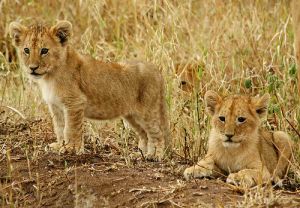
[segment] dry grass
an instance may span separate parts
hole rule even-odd
[[[172,136],[176,154],[188,162],[193,162],[205,154],[207,137],[209,130],[209,119],[204,111],[203,96],[208,88],[226,94],[238,93],[261,94],[268,91],[272,96],[268,120],[264,123],[269,129],[287,131],[299,145],[300,135],[300,110],[299,99],[296,95],[296,70],[293,52],[293,34],[288,0],[272,1],[263,0],[257,1],[229,0],[195,1],[156,0],[152,1],[140,0],[107,0],[73,1],[23,0],[15,1],[1,0],[0,6],[0,116],[11,122],[17,122],[23,119],[42,117],[47,113],[47,108],[41,97],[37,87],[30,83],[20,70],[14,50],[11,46],[7,31],[7,26],[11,21],[19,20],[26,24],[36,20],[52,23],[59,18],[64,18],[72,22],[74,27],[73,45],[83,52],[105,61],[119,61],[136,58],[150,61],[160,66],[167,81],[167,99],[169,107]],[[92,122],[87,124],[90,138],[95,145],[100,145],[92,138],[101,138],[103,133],[99,129],[106,125],[110,125],[110,130],[119,135],[122,152],[126,159],[127,164],[130,165],[131,156],[126,139],[131,132],[127,129],[118,120],[114,122]],[[200,64],[204,67],[199,68],[200,83],[195,91],[189,94],[182,92],[179,88],[175,73],[175,65],[180,64]],[[291,180],[295,183],[300,182],[300,157],[299,148],[295,148],[295,160],[292,165]],[[248,194],[244,201],[250,204]]]

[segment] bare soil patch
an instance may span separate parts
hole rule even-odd
[[[114,145],[105,145],[93,149],[91,144],[87,143],[86,147],[88,153],[80,156],[69,154],[60,155],[47,151],[47,144],[55,140],[50,121],[41,119],[12,123],[8,120],[0,120],[0,150],[1,154],[0,163],[0,202],[5,207],[12,203],[17,207],[225,207],[242,206],[248,198],[236,189],[227,185],[221,180],[210,180],[206,179],[187,182],[183,181],[182,172],[187,165],[179,158],[174,158],[170,161],[164,162],[153,162],[143,161],[142,157],[138,156],[129,162]],[[295,207],[300,206],[299,193],[299,187],[287,186],[285,190],[281,189],[272,192],[274,196],[269,198],[275,202],[264,202],[276,207]],[[261,204],[259,196],[248,203],[254,205]],[[130,151],[140,154],[133,146]]]

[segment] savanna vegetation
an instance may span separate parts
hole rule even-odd
[[[297,71],[293,45],[294,37],[289,0],[272,1],[214,0],[210,1],[198,0],[177,1],[173,0],[122,0],[55,1],[45,0],[0,0],[0,202],[3,207],[227,207],[300,207],[300,153],[299,149],[300,129],[300,100],[297,94]],[[38,87],[24,75],[8,33],[8,26],[11,21],[19,21],[26,25],[36,22],[45,22],[53,25],[57,19],[68,19],[73,25],[72,45],[83,53],[90,55],[106,62],[118,62],[135,59],[144,60],[154,63],[159,66],[164,75],[167,86],[166,100],[168,104],[171,134],[174,153],[172,158],[163,162],[146,162],[137,149],[137,135],[121,120],[95,122],[86,120],[85,129],[86,154],[80,156],[69,154],[59,155],[48,151],[47,145],[56,140],[47,107],[42,98]],[[204,93],[210,89],[225,95],[238,93],[255,95],[267,92],[271,95],[268,118],[263,124],[269,129],[286,131],[296,143],[289,173],[281,188],[271,184],[246,190],[226,184],[222,179],[184,181],[182,174],[184,169],[205,155],[207,148],[207,138],[210,128],[210,117],[205,113],[203,99]],[[181,77],[176,73],[179,66],[181,71],[195,71],[193,88],[183,90]]]

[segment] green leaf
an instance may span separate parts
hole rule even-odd
[[[295,77],[297,71],[295,62],[294,64],[292,64],[289,68],[289,74],[291,77]]]
[[[203,75],[203,67],[200,65],[199,65],[197,73],[197,77],[200,81]]]
[[[244,83],[245,87],[248,89],[250,89],[252,87],[252,83],[251,79],[246,79]]]

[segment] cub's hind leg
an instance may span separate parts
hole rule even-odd
[[[159,161],[163,159],[165,152],[165,144],[164,135],[162,131],[158,121],[154,120],[151,121],[146,123],[147,129],[147,133],[149,137],[148,140],[147,149],[148,147],[148,152],[146,156],[149,160],[157,160]]]
[[[276,168],[273,173],[275,177],[279,177],[280,178],[284,177],[289,165],[289,160],[291,159],[292,153],[292,148],[293,142],[288,135],[284,132],[280,131],[276,131],[273,135],[273,141],[278,151],[278,162]]]
[[[130,115],[125,117],[126,120],[132,127],[137,133],[139,135],[139,139],[138,148],[142,151],[143,155],[146,155],[147,153],[147,147],[148,141],[147,134],[140,124],[139,125],[137,117],[133,115]]]
[[[156,160],[160,161],[165,157],[171,156],[171,146],[169,125],[167,112],[167,108],[165,98],[165,88],[163,78],[161,84],[161,88],[159,94],[160,94],[157,99],[151,107],[151,109],[144,118],[144,128],[147,133],[148,139],[148,151],[147,158],[151,160]]]
[[[155,112],[150,113],[146,116],[139,118],[139,122],[143,128],[146,133],[148,138],[147,145],[147,152],[146,157],[148,160],[152,160],[159,161],[163,159],[165,152],[165,136],[162,129],[161,124],[160,116],[157,112],[153,111]]]
[[[170,157],[172,154],[172,146],[170,130],[169,120],[168,115],[167,104],[165,100],[165,94],[164,85],[162,85],[162,89],[160,103],[159,109],[160,108],[159,115],[160,113],[160,127],[163,133],[163,138],[165,142],[165,151],[167,155],[167,157]]]

